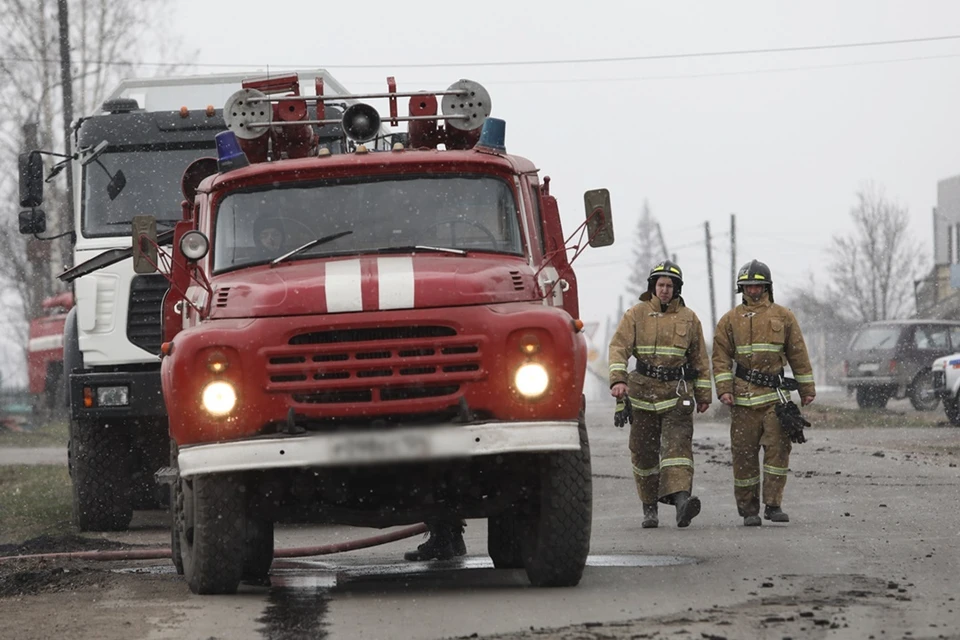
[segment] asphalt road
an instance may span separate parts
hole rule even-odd
[[[164,561],[101,565],[93,575],[88,564],[71,569],[90,578],[36,595],[0,598],[1,637],[14,628],[18,638],[271,638],[435,638],[492,636],[508,638],[960,638],[960,606],[957,579],[960,562],[960,429],[949,427],[898,429],[812,430],[810,442],[795,447],[784,505],[792,522],[745,529],[733,503],[728,433],[725,424],[697,423],[695,492],[703,499],[704,510],[688,529],[676,529],[668,508],[662,508],[660,529],[641,530],[640,504],[633,487],[625,432],[611,426],[612,407],[590,407],[589,428],[593,451],[594,519],[590,561],[578,588],[533,589],[521,571],[494,571],[485,554],[485,521],[469,521],[466,533],[469,557],[462,563],[404,563],[402,553],[420,542],[416,539],[320,559],[274,563],[271,588],[245,587],[234,597],[196,597]],[[369,535],[369,529],[290,527],[278,531],[278,547],[313,545]],[[166,516],[158,512],[137,513],[132,532],[93,536],[138,543],[167,544]]]

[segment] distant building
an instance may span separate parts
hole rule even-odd
[[[934,263],[928,275],[915,282],[916,307],[918,317],[925,317],[949,319],[960,319],[960,174],[939,181],[937,187],[937,205],[933,211],[933,231]]]

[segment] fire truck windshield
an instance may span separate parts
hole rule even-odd
[[[385,251],[395,248],[424,246],[430,248],[523,255],[517,205],[512,188],[505,180],[489,176],[456,174],[448,177],[438,175],[359,180],[277,183],[271,188],[246,189],[228,193],[220,201],[217,209],[213,247],[214,272],[270,261],[316,239],[348,231],[352,232],[291,256],[290,260]]]
[[[163,221],[178,220],[181,216],[180,204],[182,199],[180,183],[184,169],[196,158],[215,155],[211,148],[169,149],[151,147],[125,151],[109,151],[98,157],[103,167],[93,162],[83,167],[82,221],[81,226],[83,237],[130,236],[132,218],[136,215],[154,215],[163,229]],[[112,201],[109,196],[107,186],[110,179],[118,170],[122,171],[126,180],[125,188]]]

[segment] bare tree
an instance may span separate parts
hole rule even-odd
[[[815,373],[820,376],[817,383],[837,384],[843,373],[842,364],[848,342],[859,325],[861,320],[852,318],[848,312],[848,307],[836,291],[826,290],[818,285],[813,276],[809,275],[806,285],[788,288],[782,293],[786,304],[793,312],[802,327]]]
[[[628,291],[636,297],[647,290],[647,279],[651,268],[663,257],[659,237],[657,221],[651,213],[648,202],[644,200],[642,212],[637,224],[632,252],[632,259],[633,265],[628,281]]]
[[[20,236],[17,226],[18,202],[17,155],[27,146],[60,152],[64,147],[60,96],[61,88],[58,13],[57,0],[0,0],[0,89],[0,269],[0,296],[6,302],[1,319],[7,336],[25,346],[28,319],[38,314],[43,297],[61,288],[54,276],[70,263],[71,248],[67,239],[54,247]],[[176,68],[174,64],[144,66],[138,58],[145,52],[159,60],[187,60],[189,53],[168,51],[178,45],[165,26],[169,20],[171,0],[69,0],[71,52],[75,116],[91,113],[117,81],[123,76],[165,74]],[[55,180],[47,184],[44,207],[48,214],[48,232],[59,233],[72,227],[70,204],[65,201],[65,181]],[[23,125],[36,122],[35,140],[25,140]]]
[[[922,264],[920,246],[910,231],[908,213],[905,207],[885,197],[882,189],[869,184],[857,193],[857,204],[849,211],[854,224],[854,231],[846,236],[834,237],[832,241],[831,282],[828,288],[829,297],[837,302],[838,311],[850,319],[861,322],[898,318],[908,314],[912,303],[912,283]]]

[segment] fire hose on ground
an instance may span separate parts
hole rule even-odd
[[[288,558],[327,555],[377,546],[423,534],[427,531],[426,525],[422,523],[410,527],[365,538],[316,546],[276,549],[273,558]],[[86,551],[64,552],[7,556],[0,557],[0,561],[35,559],[78,559],[99,561],[122,560],[142,560],[171,559],[173,553],[169,547],[164,548],[119,550],[111,551]]]

